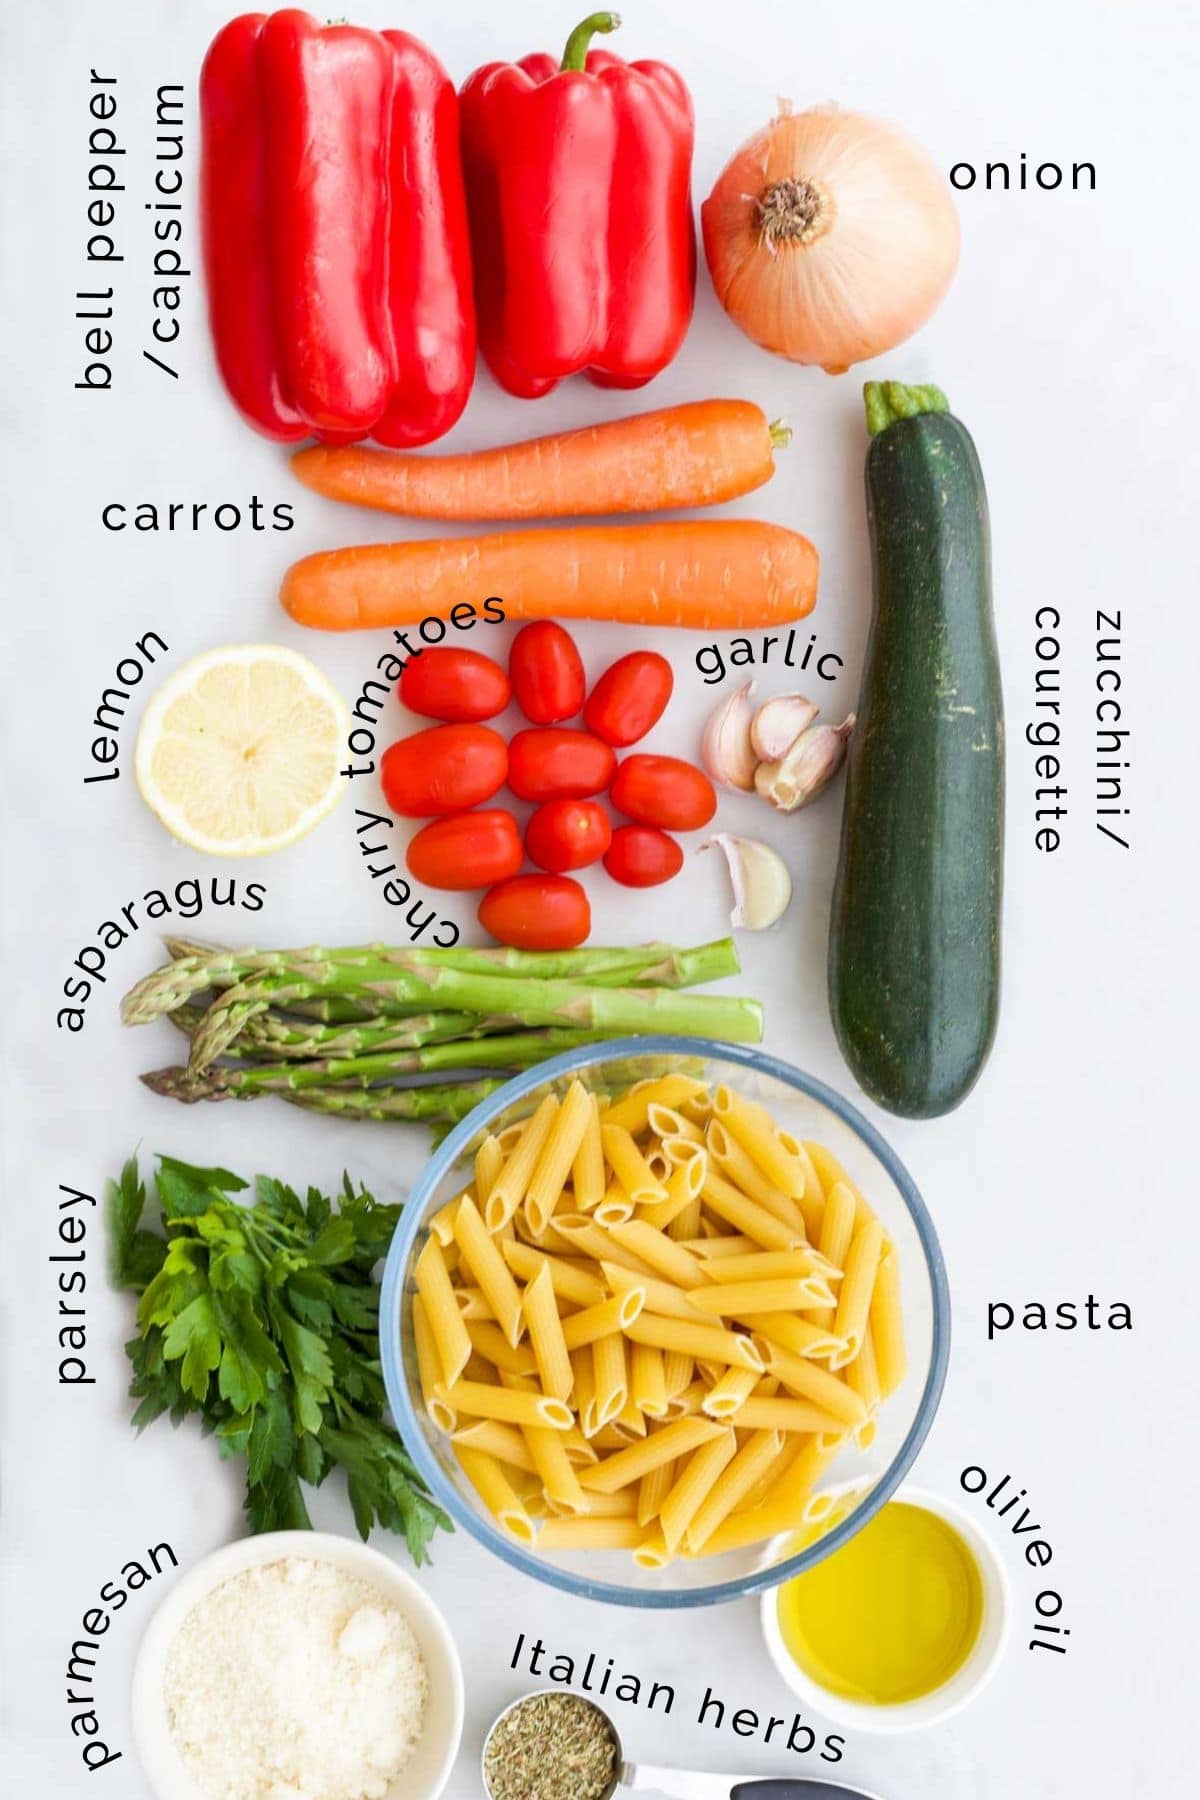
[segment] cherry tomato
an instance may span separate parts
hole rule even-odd
[[[406,854],[407,866],[414,877],[428,887],[450,890],[482,889],[517,874],[525,855],[515,818],[505,809],[488,809],[435,819],[418,831],[410,842]]]
[[[620,763],[611,788],[611,801],[617,810],[639,823],[677,831],[697,830],[714,816],[717,805],[716,794],[709,780],[700,770],[681,760],[663,756],[636,754]]]
[[[530,859],[541,868],[555,872],[561,872],[586,866],[598,860],[607,850],[612,837],[612,827],[602,807],[593,800],[558,799],[544,804],[533,814],[526,829],[525,843]]]
[[[588,729],[610,745],[623,748],[635,743],[649,731],[665,711],[673,689],[673,675],[670,663],[658,653],[639,651],[620,658],[602,675],[587,700],[584,710],[584,722]]]
[[[513,737],[509,746],[508,782],[512,792],[522,799],[538,802],[595,795],[608,787],[617,764],[612,748],[588,733],[571,728],[523,729]]]
[[[582,708],[586,690],[586,680],[583,665],[574,641],[562,626],[546,619],[523,626],[513,641],[509,657],[509,674],[518,705],[529,720],[536,725],[551,725],[576,716]]]
[[[403,704],[417,714],[444,721],[477,722],[493,718],[504,710],[512,696],[508,674],[490,657],[468,649],[433,647],[412,655],[404,667],[398,691]]]
[[[381,781],[385,799],[393,811],[404,817],[428,817],[460,812],[485,802],[504,785],[508,766],[508,749],[500,735],[482,724],[454,723],[435,726],[406,737],[389,747],[381,760]]]
[[[491,888],[478,908],[478,919],[485,929],[501,943],[520,948],[549,950],[572,948],[584,942],[591,928],[589,899],[578,882],[563,875],[518,875]]]
[[[678,874],[684,862],[683,850],[675,840],[656,828],[639,825],[621,826],[613,832],[610,845],[603,859],[605,869],[612,879],[623,885],[631,887],[649,887],[668,881]]]

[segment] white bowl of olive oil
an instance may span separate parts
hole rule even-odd
[[[891,1734],[925,1727],[957,1712],[980,1692],[1000,1660],[1009,1630],[1009,1594],[1006,1570],[991,1542],[964,1511],[940,1497],[906,1483],[858,1534],[806,1572],[761,1597],[761,1620],[767,1647],[778,1672],[790,1688],[828,1718],[855,1730]]]

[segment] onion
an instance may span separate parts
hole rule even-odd
[[[928,154],[895,126],[830,106],[796,114],[782,101],[779,116],[735,153],[702,208],[703,244],[717,295],[730,317],[757,343],[796,362],[819,365],[832,374],[887,351],[910,336],[930,317],[948,289],[958,261],[959,223],[950,189]]]

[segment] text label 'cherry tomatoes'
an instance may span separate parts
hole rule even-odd
[[[576,716],[582,708],[586,690],[586,680],[582,662],[573,640],[561,626],[545,619],[526,625],[517,634],[510,649],[509,668],[513,692],[523,713],[534,725],[552,725]]]
[[[499,942],[522,949],[553,950],[573,948],[586,941],[592,920],[587,895],[578,882],[562,875],[521,875],[497,884],[485,896],[477,911],[480,924]]]
[[[510,702],[511,688],[508,675],[498,663],[479,652],[460,648],[430,648],[414,653],[404,667],[398,693],[403,704],[417,714],[439,720],[457,722],[478,722],[498,716]]]
[[[681,760],[664,756],[636,754],[621,762],[611,788],[611,802],[617,810],[639,823],[674,831],[688,831],[700,828],[714,816],[718,802],[713,786],[700,770]]]
[[[576,729],[523,729],[512,738],[508,751],[508,782],[513,793],[525,800],[540,802],[564,798],[581,798],[604,791],[612,780],[617,761],[611,748],[590,734]]]
[[[600,678],[587,700],[584,710],[584,722],[588,729],[610,745],[623,749],[640,740],[657,722],[665,710],[673,690],[673,675],[670,663],[658,653],[639,651],[620,658]]]
[[[503,809],[488,809],[436,819],[418,831],[409,844],[406,859],[411,874],[427,887],[450,890],[482,889],[517,874],[523,860],[523,847],[515,818]]]
[[[681,869],[684,859],[683,850],[675,840],[656,828],[639,825],[621,826],[613,832],[610,846],[604,856],[604,867],[612,879],[623,885],[631,887],[647,887],[657,885],[672,879]]]
[[[508,769],[508,749],[500,735],[484,725],[458,723],[435,726],[409,736],[390,746],[381,759],[381,782],[386,801],[393,811],[405,817],[430,817],[465,811],[488,800],[504,785]]]
[[[602,807],[593,800],[559,799],[543,804],[532,816],[526,829],[525,843],[530,859],[540,867],[556,873],[584,867],[598,860],[608,848],[612,835],[611,825]]]

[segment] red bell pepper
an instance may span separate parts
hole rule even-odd
[[[220,371],[232,398],[251,423],[274,439],[347,442],[369,435],[390,446],[422,445],[449,430],[464,408],[474,374],[475,330],[457,95],[444,67],[417,40],[402,32],[379,32],[343,25],[324,27],[301,10],[240,16],[222,29],[210,48],[201,75],[203,239],[212,334]]]
[[[475,71],[462,90],[463,145],[475,264],[481,350],[498,381],[512,393],[532,398],[550,391],[561,377],[583,370],[601,386],[638,387],[659,372],[678,352],[690,321],[695,287],[695,239],[690,193],[694,117],[689,92],[677,72],[658,62],[626,63],[613,54],[587,48],[594,32],[611,32],[619,22],[612,13],[596,13],[573,32],[560,65],[546,54],[530,55],[514,66],[494,63]]]

